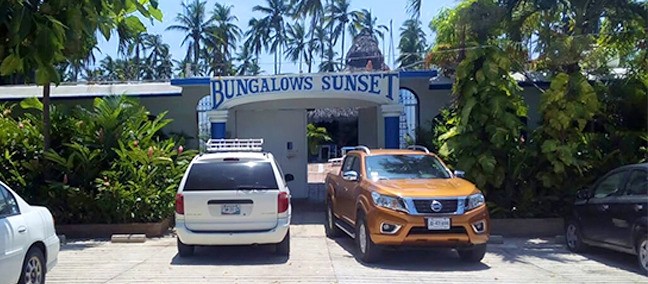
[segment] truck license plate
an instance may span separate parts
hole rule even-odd
[[[450,218],[428,218],[427,220],[427,224],[428,230],[449,230],[451,225],[450,222]]]
[[[240,205],[236,204],[224,204],[223,206],[222,204],[221,213],[223,215],[240,215]]]

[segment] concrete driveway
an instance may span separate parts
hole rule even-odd
[[[290,259],[274,256],[272,247],[248,247],[198,248],[193,258],[178,258],[175,239],[172,235],[157,239],[150,239],[141,244],[116,244],[105,241],[72,241],[62,247],[58,264],[48,275],[48,283],[296,283],[465,283],[489,282],[512,283],[647,283],[648,277],[640,274],[633,256],[596,249],[586,255],[571,254],[562,246],[544,240],[508,239],[502,245],[490,245],[485,259],[479,264],[466,264],[461,262],[452,250],[408,251],[389,252],[381,263],[368,265],[358,262],[353,255],[355,248],[353,241],[345,237],[333,240],[326,238],[321,224],[322,213],[311,210],[295,210],[294,224],[291,228],[292,250]]]

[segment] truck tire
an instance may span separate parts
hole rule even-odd
[[[372,242],[370,235],[370,232],[366,224],[367,224],[364,215],[359,213],[356,224],[356,242],[358,246],[358,258],[363,262],[367,263],[371,263],[379,260],[380,256],[382,252],[380,247]]]
[[[327,199],[326,205],[325,228],[325,232],[327,237],[330,238],[336,238],[342,236],[342,231],[334,224],[338,221],[334,214],[334,210],[332,202],[330,199]]]
[[[473,247],[464,249],[457,249],[457,251],[461,260],[465,262],[475,263],[480,262],[484,258],[486,251],[486,244],[480,244],[478,245],[474,245]]]

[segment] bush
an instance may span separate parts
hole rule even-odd
[[[67,111],[52,107],[52,148],[43,154],[40,115],[43,106],[35,99],[22,101],[21,106],[25,111],[18,120],[11,116],[13,106],[2,105],[3,115],[0,119],[0,147],[6,151],[0,160],[3,167],[0,177],[29,202],[49,207],[59,224],[85,223],[157,222],[172,215],[175,191],[195,151],[183,151],[181,142],[163,138],[161,131],[170,121],[162,113],[149,120],[149,113],[134,100],[123,97],[112,97],[95,100],[91,109],[79,107]]]

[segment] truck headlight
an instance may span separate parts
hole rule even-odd
[[[404,205],[404,204],[401,198],[384,195],[382,195],[376,192],[372,192],[371,197],[372,195],[373,203],[377,206],[378,206],[398,211],[401,211],[406,213],[408,212]]]
[[[484,194],[479,193],[478,194],[474,194],[467,197],[466,202],[466,206],[465,211],[471,210],[480,206],[484,204],[485,203],[485,199],[483,195]]]

